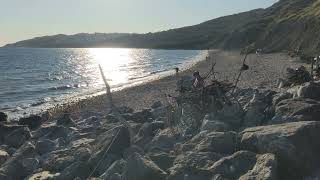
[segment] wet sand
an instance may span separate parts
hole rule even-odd
[[[285,75],[286,69],[288,67],[297,67],[303,64],[294,59],[291,58],[284,53],[275,53],[260,55],[252,54],[247,57],[246,64],[249,65],[249,69],[242,74],[238,86],[244,88],[255,88],[255,87],[272,89],[277,90],[277,80]],[[166,104],[166,94],[175,95],[177,77],[173,75],[150,82],[118,91],[113,93],[113,101],[116,106],[127,106],[132,108],[135,110],[139,110],[150,107],[154,102],[159,101]],[[183,76],[187,75],[191,76],[194,71],[198,71],[202,74],[205,74],[210,70],[213,63],[216,63],[215,68],[216,78],[220,80],[226,80],[234,83],[241,67],[244,56],[240,55],[239,51],[225,51],[215,50],[210,52],[210,58],[199,62],[190,68],[184,71],[179,73],[179,76]],[[88,116],[98,114],[103,114],[109,111],[109,104],[105,95],[106,94],[101,95],[89,98],[76,103],[70,104],[68,108],[64,107],[54,111],[52,114],[59,114],[63,111],[67,111],[75,116],[77,115]]]

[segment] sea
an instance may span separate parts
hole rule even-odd
[[[10,119],[15,119],[28,114],[33,114],[61,103],[65,103],[72,99],[88,98],[100,94],[106,89],[99,68],[100,65],[107,80],[113,91],[119,90],[157,79],[174,73],[174,68],[178,67],[181,69],[187,68],[193,64],[205,58],[207,51],[195,50],[165,50],[143,49],[113,48],[79,48],[75,49],[71,48],[0,48],[0,111],[5,112],[9,114]]]

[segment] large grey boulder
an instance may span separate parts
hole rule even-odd
[[[37,158],[31,157],[33,158],[28,158],[22,159],[22,165],[25,170],[28,174],[32,174],[39,166],[39,160]]]
[[[318,82],[319,83],[312,82],[308,82],[304,84],[300,86],[300,87],[297,93],[298,95],[298,97],[307,98],[311,99],[320,100],[320,83]]]
[[[267,108],[271,106],[272,104],[272,99],[275,92],[271,91],[266,91],[261,93],[257,90],[254,94],[251,100],[246,104],[244,108],[246,112],[246,114],[245,114],[242,126],[247,127],[251,127],[260,125],[264,123],[269,115],[268,112]]]
[[[30,131],[29,128],[24,126],[24,127],[19,128],[13,131],[7,135],[6,135],[4,139],[4,143],[10,146],[17,148],[24,144],[26,140],[30,139],[32,136]]]
[[[315,121],[319,120],[320,114],[320,103],[314,100],[308,99],[298,98],[294,98],[296,99],[290,99],[284,100],[278,103],[275,109],[275,114],[279,116],[284,116],[288,117],[293,116],[299,116],[299,115],[303,117],[304,121]]]
[[[176,156],[168,154],[169,153],[162,152],[158,152],[160,153],[151,153],[146,156],[149,157],[154,163],[158,165],[161,169],[166,170],[173,166],[173,163],[176,157]]]
[[[139,145],[137,146],[143,147],[152,140],[156,133],[160,130],[164,128],[164,123],[162,122],[156,121],[158,122],[154,122],[150,123],[151,122],[144,123],[137,134],[133,139],[134,144]]]
[[[9,134],[18,129],[24,128],[28,126],[16,125],[14,125],[0,124],[0,143],[3,144],[5,140],[5,137]]]
[[[211,152],[215,152],[225,154],[231,154],[234,152],[235,152],[237,140],[237,134],[234,132],[210,132],[212,133],[207,133],[200,141],[196,146],[195,149],[197,151]]]
[[[230,156],[225,157],[214,163],[209,169],[212,172],[213,176],[218,177],[225,179],[237,179],[247,172],[253,168],[256,162],[256,154],[252,152],[246,151],[239,151]]]
[[[268,154],[257,155],[257,160],[255,166],[245,174],[240,177],[239,180],[276,180],[278,179],[277,168],[277,160],[275,155],[273,154],[268,153]]]
[[[70,152],[60,151],[55,151],[47,155],[48,157],[41,162],[41,165],[44,170],[46,170],[56,172],[60,172],[62,171],[73,163],[77,159],[72,155],[68,153]]]
[[[143,157],[137,153],[135,153],[127,159],[127,166],[125,175],[127,179],[134,180],[165,180],[167,175],[167,173],[161,169],[153,162]]]
[[[201,179],[208,180],[212,177],[211,172],[207,170],[210,166],[223,157],[219,154],[218,153],[208,152],[189,152],[184,154],[178,155],[173,164],[175,165],[168,170],[170,173],[168,180],[184,180],[185,178],[192,179]]]
[[[28,158],[33,158],[35,155],[35,149],[34,145],[28,142],[24,144],[12,155],[13,156],[9,159],[1,166],[0,171],[0,179],[23,179],[30,174],[30,170],[27,166],[26,168],[25,165],[24,160]]]
[[[244,111],[240,105],[236,103],[231,103],[233,104],[223,104],[222,108],[213,114],[213,118],[222,120],[229,125],[230,125],[231,129],[236,129],[240,126],[244,115]]]
[[[241,139],[241,148],[261,154],[266,153],[272,153],[276,155],[279,160],[279,165],[281,178],[290,179],[290,178],[297,179],[301,179],[304,175],[311,174],[312,171],[319,167],[320,157],[320,140],[319,142],[320,134],[320,122],[308,121],[300,121],[302,122],[297,122],[275,125],[263,126],[245,129],[244,131],[240,133]]]
[[[141,155],[144,155],[145,154],[143,149],[141,147],[134,145],[131,146],[127,148],[123,151],[123,157],[126,159],[132,155],[132,154],[137,153]]]
[[[40,126],[43,122],[43,120],[41,116],[35,115],[30,115],[32,116],[20,118],[18,122],[19,125],[25,125],[29,127],[30,129],[34,129],[40,127]]]
[[[44,140],[40,140],[36,142],[36,150],[40,155],[48,153],[56,149],[57,147],[57,143],[51,140],[47,139],[42,139]]]
[[[69,116],[71,115],[67,113],[66,112],[63,116],[58,119],[56,123],[57,125],[66,126],[75,126],[76,124],[74,120]]]
[[[76,161],[63,170],[56,178],[58,180],[74,179],[78,178],[79,179],[83,179],[87,178],[90,174],[90,172],[91,172],[89,168],[84,162],[80,161]]]
[[[96,140],[92,143],[94,144],[92,148],[92,155],[88,161],[88,165],[91,167],[95,167],[101,160],[101,164],[96,170],[95,175],[99,176],[104,173],[111,164],[116,160],[120,159],[125,149],[126,149],[131,146],[130,139],[130,134],[127,128],[126,128],[122,126],[117,128],[116,128],[112,131],[108,131],[98,136]]]
[[[275,107],[279,102],[281,102],[282,100],[289,99],[293,98],[293,94],[292,94],[288,92],[280,92],[282,93],[275,94],[272,101],[272,103]]]
[[[36,139],[40,138],[40,137],[52,140],[55,140],[59,138],[64,138],[62,139],[67,140],[70,136],[72,132],[72,130],[66,127],[58,125],[52,124],[43,124],[35,131],[33,131],[33,138]]]
[[[182,138],[179,133],[169,128],[166,129],[161,131],[153,138],[151,142],[146,145],[145,148],[147,151],[151,151],[155,152],[159,151],[164,152],[169,152],[174,149],[174,145],[182,140]]]

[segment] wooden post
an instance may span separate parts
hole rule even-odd
[[[102,68],[100,64],[99,65],[99,69],[103,79],[104,83],[106,87],[106,94],[111,107],[113,110],[114,106],[112,96],[110,85],[108,84],[107,79],[106,79]]]

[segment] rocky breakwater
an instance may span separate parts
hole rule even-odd
[[[156,102],[150,109],[134,112],[130,107],[118,107],[105,115],[97,114],[87,118],[69,116],[68,114],[48,120],[46,117],[34,116],[22,119],[18,122],[6,122],[5,117],[0,126],[0,179],[89,179],[126,180],[209,180],[235,179],[248,180],[258,179],[263,180],[316,178],[320,168],[320,100],[320,82],[315,82],[302,84],[290,89],[283,89],[279,92],[257,89],[237,89],[234,93],[230,93],[230,88],[225,84],[216,81],[202,90],[193,90],[184,92],[175,97],[170,96],[168,102]]]

